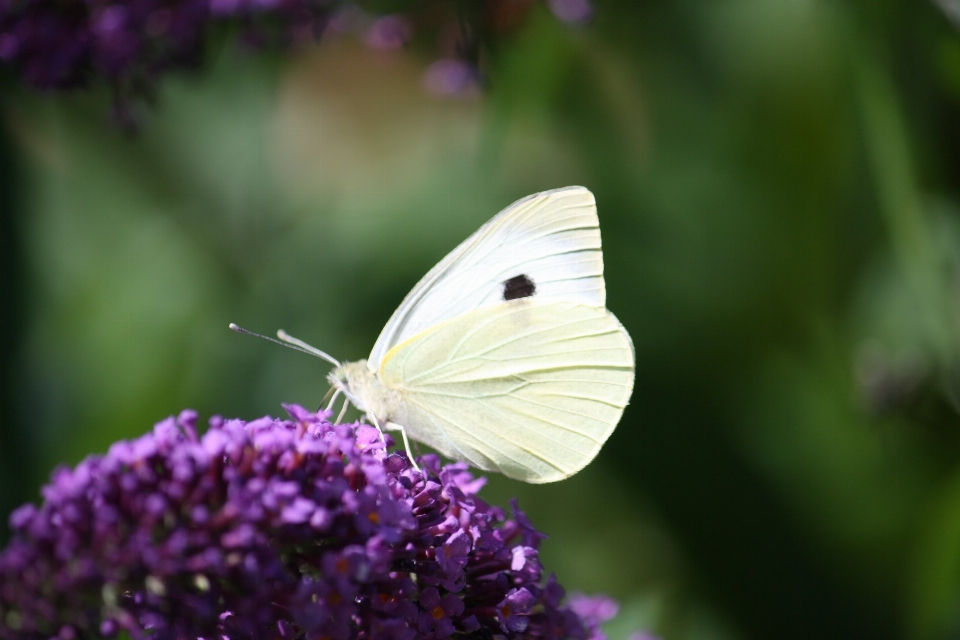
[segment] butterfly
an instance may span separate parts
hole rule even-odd
[[[430,446],[447,457],[533,484],[567,479],[592,461],[619,421],[633,391],[635,352],[628,332],[605,306],[606,295],[599,225],[594,196],[588,189],[575,186],[533,194],[508,206],[445,257],[416,284],[387,322],[367,359],[343,363],[280,330],[278,337],[286,344],[328,360],[337,367],[327,376],[334,393],[329,409],[340,394],[357,406],[378,429],[399,431],[412,461],[408,437]]]

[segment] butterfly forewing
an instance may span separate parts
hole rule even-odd
[[[465,459],[481,469],[499,471],[511,477],[531,482],[550,482],[570,476],[592,460],[615,427],[629,399],[633,384],[634,352],[629,336],[614,316],[605,309],[569,301],[554,302],[527,297],[471,311],[429,329],[395,347],[384,358],[379,373],[382,383],[400,395],[400,410],[393,420],[404,426],[410,436],[453,458]]]
[[[605,291],[600,236],[594,196],[584,187],[569,187],[536,194],[512,204],[493,218],[434,267],[410,292],[384,328],[368,359],[371,369],[376,370],[388,351],[395,346],[445,321],[477,309],[494,306],[516,298],[533,298],[541,301],[566,300],[594,307],[605,306]]]

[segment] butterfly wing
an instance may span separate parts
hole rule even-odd
[[[449,457],[467,461],[481,469],[501,472],[510,477],[534,483],[550,482],[569,477],[591,461],[614,429],[631,395],[634,377],[634,351],[628,333],[607,309],[566,301],[554,302],[524,298],[469,312],[430,329],[393,348],[384,359],[379,372],[380,381],[398,397],[396,414],[389,419],[403,426],[411,437],[432,446]]]
[[[499,213],[437,264],[409,293],[384,327],[368,359],[371,370],[376,371],[388,351],[396,345],[444,321],[474,310],[499,304],[506,299],[531,295],[541,300],[569,300],[596,307],[605,306],[605,289],[599,227],[593,193],[582,187],[569,187],[535,194],[514,203]]]

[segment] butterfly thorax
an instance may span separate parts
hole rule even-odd
[[[345,362],[329,374],[328,379],[332,386],[338,389],[358,408],[384,422],[391,421],[396,412],[399,402],[398,394],[384,385],[380,380],[376,373],[370,370],[366,360],[361,360],[356,362]]]

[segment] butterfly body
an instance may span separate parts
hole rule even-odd
[[[402,427],[406,434],[452,458],[466,461],[477,467],[534,483],[551,482],[571,476],[591,461],[614,429],[631,395],[634,376],[634,349],[628,333],[606,307],[598,221],[592,193],[580,186],[531,195],[504,210],[448,255],[415,286],[385,326],[368,359],[340,365],[329,376],[330,383],[379,425]]]
[[[346,362],[331,372],[328,379],[333,387],[340,390],[352,404],[362,411],[376,417],[379,423],[392,422],[400,401],[399,394],[385,387],[380,380],[376,372],[372,371],[368,368],[366,359],[354,362]]]

